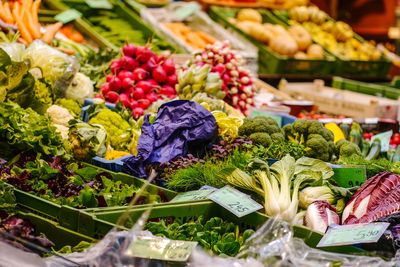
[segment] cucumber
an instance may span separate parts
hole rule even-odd
[[[370,150],[368,154],[365,159],[368,160],[376,159],[380,155],[381,151],[381,141],[378,139],[376,139],[372,142]]]

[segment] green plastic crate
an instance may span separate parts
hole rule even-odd
[[[74,231],[83,232],[91,236],[94,236],[93,232],[94,226],[86,232],[80,221],[81,213],[84,213],[83,219],[86,215],[90,217],[90,212],[96,211],[96,212],[109,210],[110,208],[115,209],[125,209],[126,207],[109,207],[90,209],[77,209],[69,206],[56,204],[39,196],[16,189],[14,191],[18,205],[28,210],[46,217],[58,222],[63,226]],[[113,178],[128,184],[133,184],[138,187],[140,187],[147,181],[140,179],[121,173],[115,173],[106,171],[112,174]],[[172,191],[150,184],[147,188],[148,192],[155,193],[162,191],[169,200],[176,196],[176,192]],[[136,206],[142,206],[141,204]],[[147,205],[143,206],[147,208]],[[99,168],[97,169],[104,170]]]
[[[72,22],[75,28],[85,36],[86,36],[95,44],[100,47],[108,47],[113,49],[117,49],[117,47],[115,46],[96,32],[94,30],[87,22],[80,18],[78,18]],[[39,19],[41,22],[54,23],[55,21],[54,17],[58,14],[61,13],[59,10],[51,10],[41,9],[39,12]]]
[[[158,46],[160,50],[170,50],[173,52],[177,50],[175,47],[165,41],[158,35],[146,24],[142,22],[141,18],[121,2],[109,0],[113,7],[111,10],[103,9],[92,9],[86,4],[84,0],[44,0],[46,6],[52,9],[63,11],[72,8],[77,10],[83,14],[82,18],[76,20],[80,22],[81,20],[84,24],[89,25],[92,33],[104,39],[115,49],[119,49],[127,42],[133,43],[137,45],[145,45],[151,41]],[[110,27],[122,22],[124,25],[124,29],[116,30],[112,31]],[[139,34],[144,36],[140,42],[137,37]]]
[[[42,217],[38,215],[31,213],[22,212],[18,212],[17,215],[18,217],[29,220],[35,227],[37,232],[45,234],[47,238],[55,244],[55,249],[57,250],[63,247],[68,245],[72,246],[76,246],[78,244],[82,241],[90,242],[91,243],[97,240],[87,236],[68,229],[59,225],[59,224],[48,219]]]
[[[184,218],[197,217],[202,215],[206,219],[214,217],[221,217],[222,219],[230,221],[242,227],[252,227],[256,228],[262,225],[268,220],[267,216],[261,213],[257,212],[239,218],[217,204],[208,200],[189,203],[159,204],[153,206],[150,214],[149,219],[175,217]],[[294,235],[304,240],[306,244],[312,247],[316,247],[322,236],[321,234],[312,231],[302,226],[294,226]],[[120,211],[101,212],[95,214],[96,218],[105,221],[115,224],[121,216],[127,210],[118,210]],[[148,208],[135,208],[130,211],[129,223],[124,226],[131,227],[132,225]],[[342,247],[337,247],[325,248],[329,251],[344,253],[356,253],[362,250],[352,246],[344,246]],[[102,231],[109,230],[103,228]],[[100,235],[104,233],[99,232]]]
[[[357,81],[340,77],[334,77],[332,83],[332,87],[339,89],[342,89],[361,93],[370,95],[383,97],[396,100],[400,97],[400,89],[384,84],[378,84],[362,82]]]
[[[269,47],[251,37],[229,22],[229,18],[234,18],[239,9],[235,8],[212,6],[210,9],[209,14],[212,18],[223,26],[231,28],[245,37],[257,46],[259,53],[259,74],[293,74],[316,75],[331,75],[335,66],[335,58],[326,52],[326,59],[322,60],[301,60],[287,57],[278,54],[269,49]],[[279,24],[280,21],[272,15],[266,10],[262,10],[261,13],[263,17],[263,22],[268,22],[274,24]]]
[[[392,64],[388,59],[384,58],[380,60],[374,61],[350,60],[346,60],[332,53],[337,59],[336,61],[336,65],[333,72],[334,75],[354,77],[383,78],[387,76],[391,68]],[[272,12],[278,20],[281,20],[284,24],[289,25],[289,19],[287,11],[281,10],[273,10]],[[359,35],[355,34],[354,38],[362,42],[366,41]],[[331,17],[327,19],[334,21]],[[313,37],[314,42],[319,43],[314,39]]]

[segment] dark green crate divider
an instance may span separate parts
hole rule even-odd
[[[217,216],[243,227],[258,227],[265,223],[268,219],[267,215],[257,212],[253,213],[240,218],[237,217],[220,206],[213,202],[207,200],[190,203],[159,204],[154,206],[151,210],[149,219],[171,217],[177,217],[184,218],[197,217],[201,215],[208,219]],[[312,231],[302,226],[294,226],[293,228],[295,237],[302,238],[306,244],[312,247],[316,247],[322,236],[321,234]],[[122,210],[118,211],[96,213],[96,218],[112,223],[116,223],[120,217],[126,210]],[[345,246],[343,247],[334,247],[323,249],[325,250],[335,252],[356,253],[361,251],[360,249],[350,246]],[[144,208],[136,208],[131,211],[130,218],[133,223],[148,209]],[[127,225],[125,226],[129,227],[132,225]]]
[[[351,60],[346,60],[335,55],[337,60],[333,72],[334,75],[345,76],[363,77],[374,78],[385,78],[388,74],[391,68],[392,64],[388,59],[384,59],[373,61]],[[272,13],[275,17],[283,23],[289,26],[289,20],[288,16],[287,11],[277,10],[273,10]],[[353,37],[359,41],[366,41],[360,36],[356,34]],[[331,17],[330,20],[334,21]],[[314,42],[319,43],[314,40],[313,37]]]
[[[396,100],[400,97],[400,89],[386,85],[381,84],[377,84],[362,82],[357,81],[340,77],[334,77],[332,83],[332,87],[339,89],[342,89],[361,93],[371,95],[384,97]]]
[[[55,249],[60,249],[64,246],[68,245],[72,246],[76,246],[78,244],[82,241],[95,242],[95,239],[68,229],[59,225],[59,224],[50,220],[35,214],[23,212],[18,212],[18,217],[29,220],[35,227],[35,228],[38,233],[42,233],[46,235],[49,239],[51,241],[55,243]]]
[[[238,28],[229,22],[228,18],[234,17],[236,13],[239,9],[213,6],[210,9],[209,15],[216,21],[226,27],[230,27],[245,37],[250,41],[256,45],[259,51],[259,74],[292,74],[327,75],[332,74],[335,64],[335,58],[326,52],[325,56],[330,60],[302,60],[286,57],[278,54],[272,51],[264,44],[256,40],[243,32]],[[263,21],[275,24],[283,24],[267,10],[262,10],[261,13],[263,17]]]
[[[94,13],[102,11],[90,9],[83,0],[43,0],[50,8],[62,11],[73,8],[79,11],[83,14],[82,18],[75,20],[80,22],[81,26],[85,26],[90,29],[90,32],[103,39],[106,40],[110,47],[114,49],[119,49],[124,43],[113,43],[107,36],[118,34],[119,33],[103,31],[104,32],[98,32],[90,21],[90,16]],[[151,27],[144,23],[139,16],[129,9],[124,3],[118,1],[108,0],[113,4],[113,8],[112,12],[115,14],[118,14],[119,18],[125,20],[127,24],[132,26],[134,30],[141,31],[144,35],[144,36],[148,41],[154,37],[166,44],[165,48],[174,51],[178,50],[173,46],[165,42],[165,40],[155,33],[151,28]]]

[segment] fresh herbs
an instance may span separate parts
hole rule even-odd
[[[201,247],[214,254],[219,255],[235,256],[239,251],[244,242],[255,232],[250,229],[243,231],[236,225],[230,222],[225,221],[218,217],[214,217],[206,221],[201,215],[200,217],[186,221],[176,218],[173,223],[168,224],[167,220],[162,219],[158,222],[148,222],[145,227],[148,230],[154,234],[154,235],[161,236],[175,240],[197,241]]]
[[[245,168],[250,160],[251,159],[251,155],[244,151],[235,150],[224,160],[215,160],[211,158],[202,163],[195,164],[187,168],[181,169],[172,174],[166,183],[169,188],[181,191],[186,191],[199,189],[202,186],[207,185],[217,187],[217,188],[222,187],[227,184],[224,178],[226,174],[232,172],[236,168]]]

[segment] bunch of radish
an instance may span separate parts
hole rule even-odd
[[[113,103],[121,102],[126,107],[132,109],[132,115],[137,118],[144,114],[144,111],[154,102],[160,99],[167,98],[171,99],[176,97],[175,86],[177,82],[176,67],[172,59],[157,55],[147,47],[135,46],[131,44],[127,44],[122,49],[123,55],[121,58],[113,60],[110,65],[111,73],[106,77],[106,81],[101,87],[101,96],[107,101]]]
[[[228,41],[217,42],[213,45],[209,45],[202,51],[196,54],[194,60],[195,64],[201,66],[207,64],[212,65],[211,72],[218,72],[223,82],[222,89],[226,94],[224,101],[246,114],[248,113],[248,108],[254,105],[253,97],[254,99],[255,89],[253,85],[253,80],[249,71],[243,67],[244,62],[240,55],[238,55],[232,50]]]

